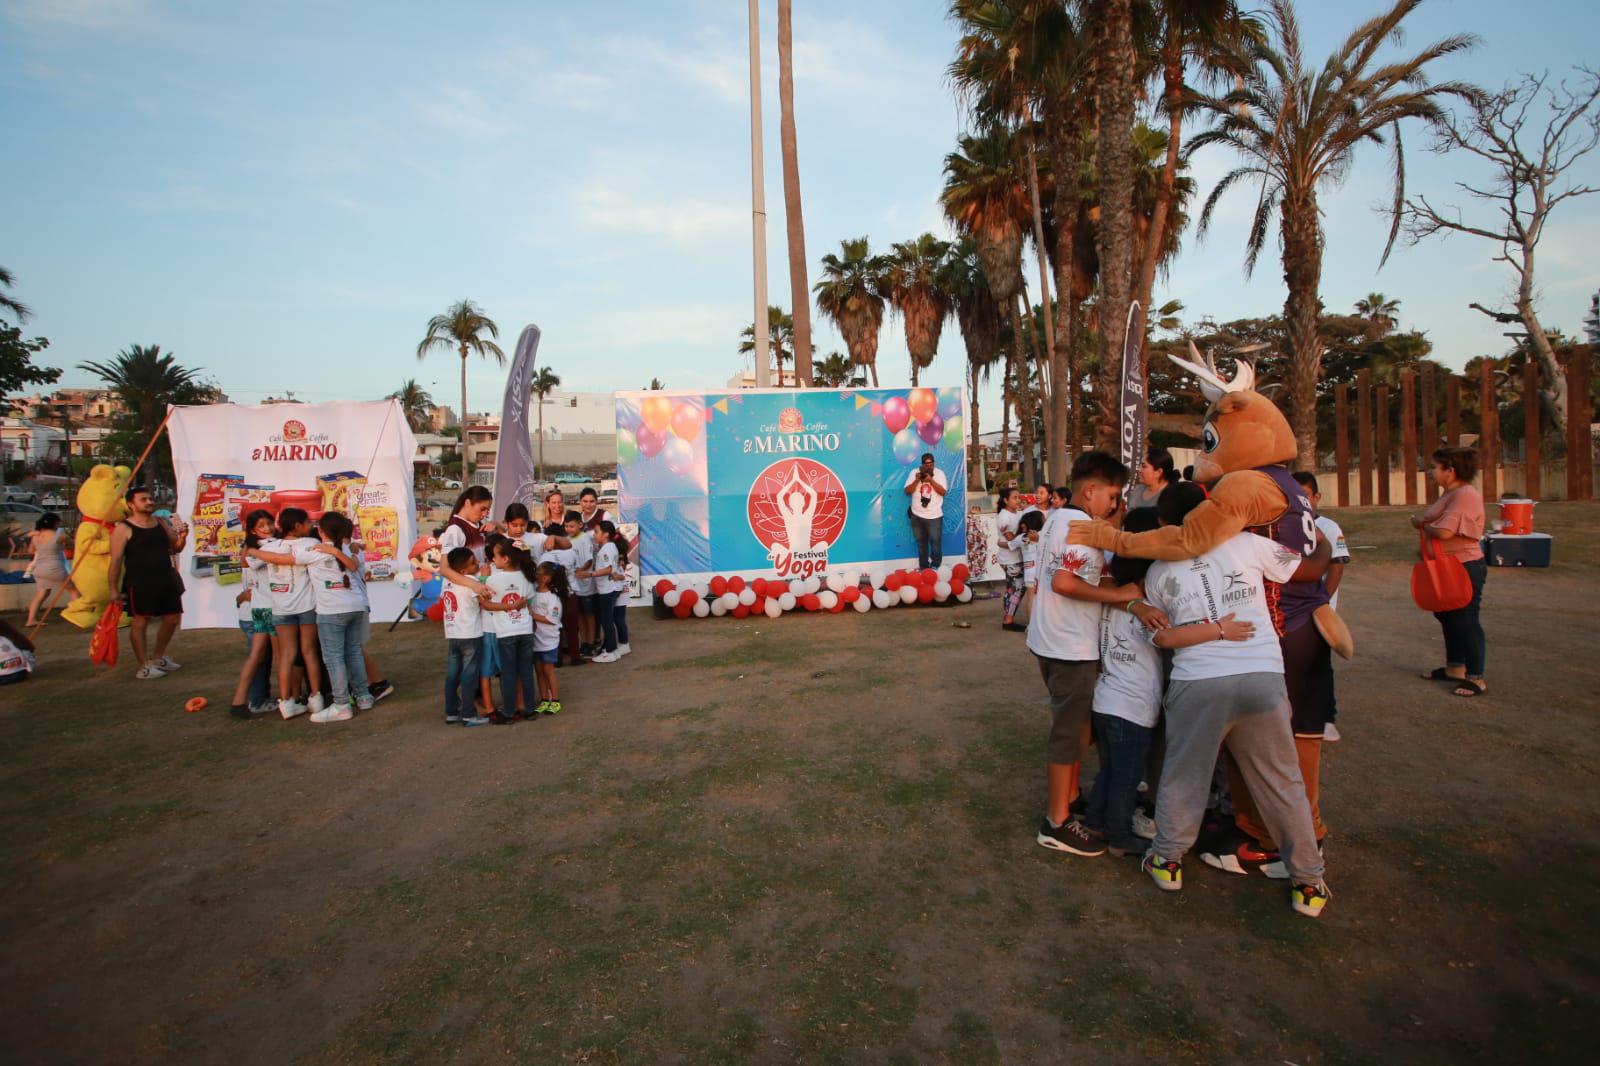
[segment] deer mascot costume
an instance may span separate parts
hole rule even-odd
[[[1319,842],[1325,834],[1319,803],[1321,739],[1333,704],[1333,677],[1330,650],[1348,659],[1353,651],[1348,630],[1330,605],[1321,581],[1331,554],[1325,539],[1319,542],[1309,501],[1288,470],[1298,451],[1291,427],[1273,402],[1254,389],[1254,367],[1239,360],[1233,379],[1225,380],[1209,355],[1203,358],[1191,342],[1193,361],[1169,357],[1197,377],[1209,405],[1203,429],[1203,453],[1195,462],[1195,480],[1211,485],[1209,499],[1192,510],[1182,524],[1137,534],[1122,533],[1106,522],[1073,522],[1068,542],[1112,550],[1118,555],[1161,560],[1195,558],[1246,529],[1265,536],[1307,558],[1290,583],[1267,586],[1268,601],[1282,646],[1297,752]],[[1231,872],[1245,873],[1273,862],[1276,850],[1238,772],[1232,772],[1231,788],[1239,833],[1202,850],[1204,861]]]

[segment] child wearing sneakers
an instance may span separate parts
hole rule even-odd
[[[1169,618],[1172,625],[1153,634],[1155,646],[1174,649],[1173,669],[1165,694],[1165,755],[1157,798],[1155,838],[1141,865],[1161,890],[1182,889],[1182,859],[1198,835],[1216,760],[1224,744],[1249,787],[1259,813],[1277,842],[1292,883],[1291,903],[1296,913],[1319,918],[1330,898],[1293,738],[1282,651],[1272,621],[1264,582],[1286,582],[1304,562],[1300,555],[1253,533],[1240,533],[1195,559],[1154,563],[1145,577],[1145,599]],[[1200,486],[1184,483],[1167,488],[1157,506],[1162,525],[1176,525],[1206,497]]]
[[[1303,471],[1293,474],[1293,479],[1306,490],[1315,518],[1315,526],[1330,545],[1332,554],[1322,584],[1329,597],[1330,604],[1336,611],[1339,605],[1339,590],[1344,569],[1352,561],[1346,539],[1341,527],[1331,518],[1320,511],[1321,496],[1315,474]],[[1338,712],[1335,693],[1330,692],[1327,718],[1322,740],[1328,744],[1340,741],[1340,735],[1335,723]]]
[[[1025,643],[1036,658],[1049,695],[1051,725],[1047,740],[1047,810],[1035,838],[1041,846],[1083,856],[1103,855],[1105,848],[1082,823],[1069,817],[1077,794],[1081,758],[1090,741],[1091,713],[1100,659],[1100,620],[1102,604],[1121,606],[1139,597],[1137,585],[1100,584],[1105,558],[1100,550],[1067,543],[1070,522],[1104,518],[1114,511],[1127,478],[1126,466],[1105,451],[1091,451],[1079,456],[1072,466],[1071,500],[1052,511],[1040,537],[1036,592]]]
[[[375,705],[369,690],[363,650],[368,608],[367,595],[360,561],[348,552],[354,524],[340,511],[327,511],[317,521],[321,544],[299,548],[294,552],[296,564],[306,565],[308,578],[313,588],[317,628],[323,663],[327,668],[333,699],[332,705],[310,713],[312,723],[342,722],[352,718],[351,699],[360,710],[369,710]]]
[[[1151,830],[1146,817],[1138,819],[1145,825],[1134,827],[1140,781],[1145,777],[1149,753],[1159,718],[1164,687],[1163,653],[1149,641],[1139,599],[1122,606],[1105,605],[1101,608],[1100,671],[1093,695],[1093,732],[1102,762],[1089,796],[1084,825],[1103,837],[1113,855],[1142,854]],[[1109,564],[1112,581],[1118,586],[1142,584],[1152,561],[1114,556]],[[1158,521],[1155,507],[1141,507],[1128,513],[1122,527],[1129,532],[1143,532],[1156,528]],[[1143,607],[1151,629],[1164,628],[1167,618],[1154,608]]]
[[[1020,553],[1024,594],[1023,612],[1031,619],[1035,595],[1041,535],[1046,517],[1046,512],[1035,509],[1023,513],[1018,520]]]
[[[445,679],[445,723],[451,725],[480,726],[489,724],[489,719],[474,713],[474,696],[479,684],[478,665],[482,646],[483,624],[479,594],[470,587],[471,579],[478,573],[479,565],[470,547],[458,547],[450,550],[446,558],[447,566],[464,581],[451,581],[445,585],[440,598],[444,614],[444,633],[447,643],[447,669]]]
[[[538,565],[535,576],[536,586],[531,608],[534,627],[534,666],[537,674],[540,699],[536,713],[554,715],[562,710],[555,667],[559,657],[564,607],[571,597],[563,570],[547,561]]]
[[[486,580],[492,598],[480,606],[491,613],[485,618],[485,627],[494,631],[501,674],[501,708],[487,716],[493,725],[513,724],[518,714],[531,718],[526,709],[534,697],[534,627],[529,604],[535,590],[531,579],[537,566],[530,553],[509,538],[491,539],[490,550],[492,569]]]
[[[565,599],[564,606],[577,630],[577,644],[580,657],[591,657],[599,652],[596,643],[597,606],[592,572],[595,549],[593,537],[584,527],[581,515],[578,511],[568,511],[566,526],[575,566],[566,573],[569,591]]]

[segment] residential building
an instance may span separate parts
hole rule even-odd
[[[435,405],[430,408],[429,415],[429,421],[430,427],[434,433],[438,433],[449,427],[459,425],[459,420],[453,409],[446,405]]]

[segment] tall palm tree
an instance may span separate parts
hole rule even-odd
[[[666,388],[665,384],[658,378],[652,377],[651,381],[646,387],[646,391],[660,391]]]
[[[420,361],[433,349],[456,350],[461,358],[460,380],[463,463],[463,480],[468,481],[471,473],[470,457],[467,453],[467,360],[470,352],[491,359],[499,366],[505,366],[505,354],[493,339],[498,337],[498,325],[471,301],[463,299],[429,321],[424,339],[418,345],[416,354]]]
[[[925,232],[917,238],[892,245],[884,276],[884,293],[902,320],[911,362],[911,379],[913,387],[918,384],[920,370],[927,368],[935,357],[944,322],[950,311],[950,297],[945,288],[945,264],[951,245]]]
[[[1446,37],[1413,54],[1376,60],[1382,46],[1399,41],[1402,22],[1422,0],[1398,0],[1389,10],[1359,25],[1319,69],[1309,66],[1302,48],[1299,26],[1290,0],[1270,0],[1272,39],[1249,43],[1241,57],[1250,63],[1238,86],[1224,96],[1201,97],[1196,106],[1213,117],[1215,124],[1191,141],[1189,153],[1214,144],[1232,148],[1245,162],[1220,180],[1202,208],[1199,230],[1203,234],[1223,193],[1245,180],[1259,182],[1255,215],[1247,238],[1245,272],[1253,270],[1277,214],[1287,294],[1284,315],[1289,336],[1291,410],[1300,464],[1308,469],[1314,461],[1316,440],[1316,386],[1321,367],[1322,347],[1318,332],[1323,239],[1318,202],[1319,190],[1339,184],[1348,173],[1358,146],[1365,143],[1390,144],[1394,183],[1391,230],[1379,262],[1381,267],[1393,246],[1404,201],[1404,166],[1400,122],[1415,118],[1438,130],[1447,118],[1440,102],[1447,97],[1473,99],[1478,91],[1460,82],[1430,83],[1427,69],[1434,61],[1472,47],[1476,39],[1463,33]]]
[[[814,383],[819,387],[839,388],[852,385],[856,380],[856,373],[854,365],[848,357],[836,351],[832,351],[823,360],[813,360]]]
[[[779,306],[769,306],[768,335],[770,352],[777,371],[776,381],[779,388],[784,386],[783,363],[787,355],[793,357],[797,340],[795,319]],[[741,354],[753,353],[755,348],[753,324],[741,330],[741,342],[738,349]],[[814,344],[810,351],[814,355]],[[799,383],[798,371],[795,379]]]
[[[1358,316],[1367,321],[1369,339],[1378,340],[1390,333],[1396,324],[1400,300],[1387,298],[1385,294],[1374,292],[1356,302],[1355,309]]]
[[[883,278],[886,264],[883,257],[872,255],[868,237],[841,240],[840,255],[828,254],[822,258],[822,276],[814,288],[819,310],[836,325],[844,339],[852,362],[868,369],[874,388],[878,385],[876,358],[879,337],[884,313]]]
[[[810,301],[798,163],[793,84],[792,0],[778,0],[778,41],[780,120],[780,139],[785,205],[786,227],[795,346],[797,386],[803,388],[812,386],[812,370],[808,353],[812,352]]]
[[[1109,391],[1107,382],[1118,375],[1124,355],[1128,311],[1133,298],[1135,227],[1133,206],[1133,132],[1138,81],[1132,0],[1106,0],[1098,6],[1098,37],[1095,103],[1098,117],[1096,162],[1100,207],[1096,233],[1100,267],[1100,292],[1097,300],[1100,317],[1102,403],[1099,433],[1103,446],[1114,441],[1117,423],[1114,406],[1108,409],[1104,401]]]
[[[118,396],[127,413],[119,422],[119,427],[133,434],[126,447],[136,454],[156,433],[166,416],[168,406],[212,402],[216,391],[198,378],[198,371],[180,366],[172,353],[162,353],[160,346],[132,344],[107,363],[86,362],[78,368],[97,374]],[[165,480],[172,472],[169,442],[164,437],[151,452],[149,466],[155,478]]]
[[[546,366],[541,366],[530,384],[530,390],[537,399],[537,427],[539,444],[536,468],[536,479],[543,481],[543,429],[542,410],[547,396],[561,384],[561,378]]]
[[[980,437],[979,383],[989,379],[992,368],[1001,358],[1001,313],[981,268],[974,243],[969,239],[964,239],[953,247],[946,261],[944,287],[951,299],[967,356],[969,387],[969,434],[972,445],[972,454],[976,456]]]
[[[431,428],[432,410],[434,402],[429,393],[414,379],[407,379],[399,389],[392,393],[387,397],[399,401],[405,418],[412,431],[418,433],[425,432]]]
[[[26,321],[32,313],[29,307],[12,297],[4,293],[0,293],[0,309],[13,315],[17,320],[19,324]],[[10,289],[14,287],[15,281],[14,275],[6,268],[0,266],[0,288]]]

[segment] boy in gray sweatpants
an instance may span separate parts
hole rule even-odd
[[[1165,696],[1166,748],[1155,817],[1157,833],[1142,866],[1162,890],[1174,891],[1182,888],[1182,859],[1198,835],[1217,756],[1226,744],[1279,848],[1292,882],[1291,904],[1297,913],[1318,918],[1330,900],[1293,738],[1281,650],[1271,618],[1263,581],[1285,582],[1304,560],[1271,540],[1242,532],[1196,559],[1153,564],[1146,578],[1146,600],[1165,613],[1172,625],[1153,634],[1154,643],[1174,650],[1173,670]],[[1177,524],[1196,501],[1169,490],[1158,505],[1164,524]]]

